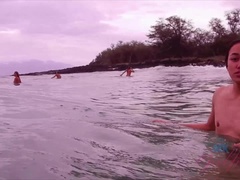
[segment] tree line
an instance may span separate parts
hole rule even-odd
[[[158,59],[169,58],[197,57],[201,58],[208,57],[225,55],[228,46],[230,42],[240,37],[240,9],[233,9],[233,10],[225,12],[225,19],[228,24],[224,25],[222,20],[218,18],[212,18],[209,23],[209,30],[205,30],[200,28],[195,28],[190,20],[184,19],[178,16],[171,16],[165,19],[159,18],[155,25],[151,26],[150,33],[147,35],[148,39],[146,43],[136,41],[126,42],[119,41],[118,43],[112,45],[108,48],[97,55],[95,59],[89,64],[98,65],[114,65],[124,63],[137,63],[146,62]]]

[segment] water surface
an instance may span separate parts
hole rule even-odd
[[[136,69],[132,77],[120,77],[121,72],[99,72],[62,75],[62,80],[51,79],[52,76],[45,75],[41,76],[23,76],[21,85],[15,87],[12,83],[13,77],[1,77],[0,98],[0,132],[1,136],[0,153],[1,162],[0,167],[0,179],[16,179],[20,180],[35,179],[74,179],[114,179],[118,180],[127,179],[214,179],[233,179],[239,177],[239,169],[226,172],[215,164],[216,159],[223,159],[224,155],[220,153],[213,153],[212,146],[221,139],[212,132],[208,133],[184,128],[174,124],[178,122],[206,122],[211,109],[211,98],[216,88],[231,83],[225,68],[205,67],[159,67],[143,69]],[[151,123],[156,119],[164,119],[173,124],[161,124]],[[212,162],[207,163],[209,157],[213,157]]]

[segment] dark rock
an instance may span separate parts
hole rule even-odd
[[[158,66],[174,66],[179,67],[191,65],[194,66],[202,66],[211,65],[217,67],[221,67],[225,66],[224,57],[201,58],[190,57],[188,58],[176,58],[156,59],[151,61],[147,61],[135,63],[127,64],[129,63],[121,63],[113,65],[97,65],[91,64],[84,66],[80,66],[69,68],[58,70],[53,70],[47,71],[30,73],[26,74],[20,74],[23,75],[36,75],[49,74],[53,74],[57,71],[61,74],[78,73],[92,72],[101,71],[121,71],[125,70],[129,65],[133,68],[146,68]]]

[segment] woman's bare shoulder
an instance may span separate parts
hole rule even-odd
[[[228,85],[226,86],[222,86],[216,89],[215,93],[214,91],[214,96],[215,98],[219,96],[223,96],[229,94],[229,93],[231,90],[233,85]]]

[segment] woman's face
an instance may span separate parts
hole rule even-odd
[[[227,69],[230,76],[233,81],[239,84],[240,84],[240,43],[235,44],[231,49],[230,48],[228,59],[228,65]]]

